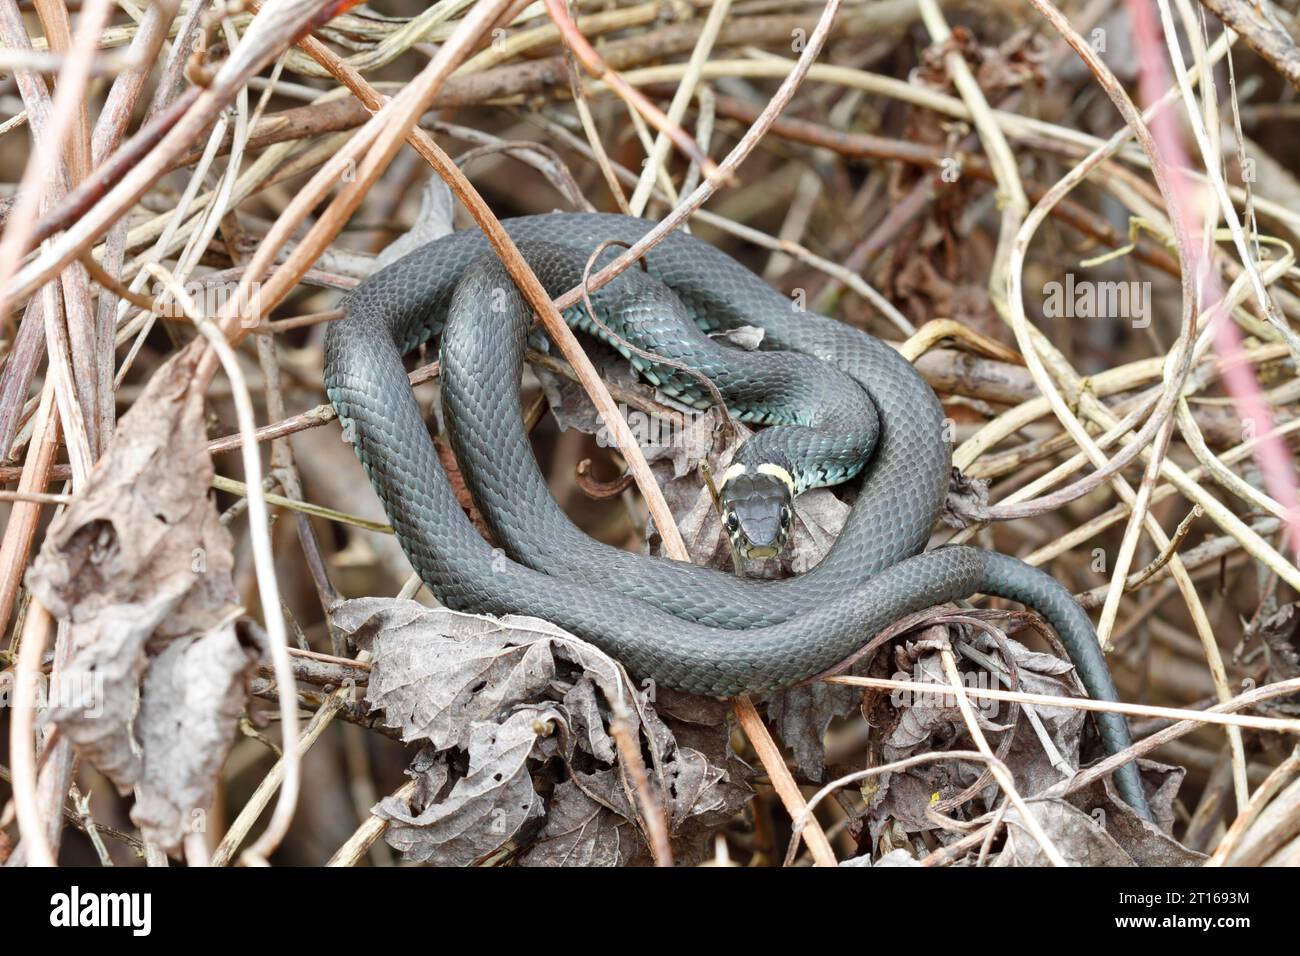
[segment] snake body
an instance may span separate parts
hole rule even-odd
[[[857,501],[832,551],[808,573],[782,582],[750,582],[716,570],[629,554],[591,541],[563,515],[546,488],[520,423],[518,384],[529,311],[503,268],[489,256],[485,238],[477,230],[455,233],[416,250],[362,282],[327,335],[325,379],[328,392],[412,565],[432,591],[450,607],[486,614],[526,613],[543,617],[601,647],[638,675],[684,691],[722,696],[773,690],[826,670],[901,616],[937,603],[985,593],[1023,602],[1041,613],[1059,633],[1090,695],[1101,700],[1119,699],[1088,617],[1054,578],[1013,558],[962,545],[921,553],[945,497],[951,467],[941,408],[932,390],[894,350],[861,331],[805,311],[714,247],[682,234],[671,235],[646,257],[650,275],[669,286],[701,329],[714,330],[750,325],[764,330],[762,347],[813,356],[839,369],[869,395],[879,415],[879,432]],[[505,221],[511,239],[529,246],[529,262],[553,296],[573,285],[573,256],[554,253],[557,246],[589,255],[603,240],[635,241],[651,227],[642,220],[602,214],[549,214]],[[456,501],[404,374],[402,355],[438,334],[442,335],[443,397],[456,454],[479,506],[512,560],[505,559],[477,534]],[[1119,714],[1099,713],[1096,720],[1106,749],[1114,754],[1130,745],[1127,725]],[[1143,815],[1149,813],[1135,765],[1129,762],[1114,774],[1122,797]]]

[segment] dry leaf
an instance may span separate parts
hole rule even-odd
[[[825,736],[832,722],[857,712],[861,695],[859,689],[841,685],[818,682],[777,691],[768,697],[767,712],[773,731],[790,751],[797,771],[809,780],[821,781],[825,774]]]
[[[1071,865],[1101,867],[1127,867],[1136,865],[1133,860],[1093,817],[1062,800],[1036,800],[1028,804],[1028,808],[1062,857]],[[1050,866],[1050,861],[1039,843],[1026,827],[1018,809],[1013,808],[1005,815],[1006,835],[1004,847],[991,864],[997,867]]]
[[[546,824],[534,843],[519,859],[520,866],[624,866],[644,855],[644,843],[633,825],[591,799],[571,780],[557,786],[550,800]]]
[[[233,722],[246,703],[248,658],[228,629],[237,609],[230,536],[221,523],[210,495],[213,470],[206,446],[202,395],[188,390],[194,366],[176,358],[162,367],[121,422],[109,449],[67,510],[52,522],[42,548],[27,577],[28,586],[54,615],[72,624],[72,655],[60,678],[70,686],[94,688],[93,700],[63,701],[48,714],[79,750],[124,793],[138,787],[141,824],[166,848],[175,848],[189,823],[189,813],[206,809],[229,744]],[[211,633],[210,637],[169,647],[167,641]]]
[[[975,749],[955,697],[945,691],[948,683],[940,658],[928,640],[895,646],[898,678],[937,684],[934,694],[894,693],[888,700],[897,713],[882,742],[882,760],[889,762],[932,751]],[[951,798],[977,782],[986,769],[982,762],[936,761],[901,772],[881,775],[871,796],[867,817],[873,840],[891,823],[910,833],[935,830],[936,824],[924,812],[935,798]],[[1079,767],[1080,740],[1086,717],[1079,709],[1036,706],[1037,723],[1046,735],[1046,744],[1023,708],[1016,718],[1015,735],[1003,758],[1022,793],[1028,797],[1060,782]],[[1074,688],[1061,679],[1073,669],[1069,663],[1054,656],[1030,651],[1009,638],[1005,642],[1017,667],[1020,691],[1053,696],[1074,696]],[[995,750],[999,749],[1009,715],[1006,703],[971,697],[969,701],[979,723]],[[992,783],[982,789],[970,808],[951,811],[958,818],[977,815],[991,808],[1001,796],[1000,788]],[[968,686],[1007,688],[998,679],[982,668],[959,657]],[[979,633],[969,644],[999,662],[1002,653],[989,635]]]
[[[1158,780],[1158,786],[1148,794],[1148,801],[1155,823],[1140,818],[1116,793],[1112,778],[1108,777],[1068,795],[1069,802],[1101,823],[1139,866],[1200,866],[1207,857],[1186,847],[1168,835],[1175,820],[1173,805],[1186,773],[1185,769],[1140,758],[1138,762],[1145,781]]]
[[[539,738],[552,732],[552,722],[560,717],[557,711],[540,708],[522,708],[500,723],[476,722],[470,727],[465,745],[469,761],[463,773],[455,773],[451,765],[457,755],[450,752],[421,752],[426,766],[415,774],[422,784],[412,806],[388,796],[371,812],[390,823],[385,839],[409,861],[461,867],[479,861],[517,837],[524,826],[544,813],[542,801],[534,790],[528,764]],[[454,784],[445,785],[455,775]]]
[[[647,770],[665,808],[675,857],[686,861],[703,853],[703,836],[735,814],[753,794],[748,785],[749,768],[729,752],[725,718],[706,726],[719,713],[704,704],[690,708],[688,695],[665,694],[666,701],[684,715],[661,720],[647,692],[634,687],[619,664],[599,650],[543,620],[514,616],[499,619],[428,608],[411,601],[362,599],[340,603],[332,614],[335,625],[373,655],[366,701],[407,741],[427,741],[410,771],[421,784],[410,803],[387,797],[374,811],[391,823],[386,839],[409,860],[442,864],[477,862],[505,851],[517,852],[523,865],[644,863],[649,859],[634,793],[608,728],[617,711],[640,739]]]
[[[130,816],[148,840],[170,851],[177,848],[187,833],[204,831],[216,781],[234,739],[237,723],[244,709],[249,687],[260,654],[240,643],[233,626],[225,626],[200,637],[175,639],[150,661],[134,731],[144,758],[138,798]]]
[[[901,848],[892,850],[873,863],[870,854],[866,854],[841,861],[839,865],[843,867],[873,867],[877,868],[908,867],[920,867],[921,863],[906,850]]]
[[[1267,683],[1293,679],[1300,675],[1300,605],[1293,602],[1283,605],[1259,624],[1256,631],[1266,650],[1268,664]],[[1291,695],[1272,702],[1272,706],[1290,713],[1300,713],[1300,695]]]

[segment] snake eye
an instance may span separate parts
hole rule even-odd
[[[729,532],[734,532],[738,529],[739,523],[738,517],[734,511],[727,514],[725,523],[726,527]]]
[[[782,527],[789,527],[791,520],[791,514],[788,507],[782,507],[780,515],[780,520]]]

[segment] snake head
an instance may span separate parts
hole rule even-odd
[[[752,470],[743,465],[736,464],[728,468],[718,492],[723,525],[737,553],[745,559],[761,559],[775,557],[786,543],[793,521],[793,483],[785,469],[775,465],[763,464]]]

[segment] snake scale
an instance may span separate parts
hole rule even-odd
[[[819,673],[844,659],[873,635],[908,613],[981,592],[1021,602],[1042,614],[1055,628],[1093,699],[1119,700],[1088,615],[1053,577],[1006,555],[961,545],[923,551],[946,497],[951,465],[942,411],[935,393],[896,351],[868,334],[797,307],[786,297],[715,247],[682,233],[672,233],[645,257],[649,275],[669,287],[701,329],[713,331],[749,325],[763,330],[761,348],[810,356],[837,368],[869,396],[879,420],[857,500],[835,545],[817,566],[795,578],[766,583],[661,558],[639,556],[595,542],[574,526],[552,499],[522,428],[518,386],[530,311],[479,230],[464,230],[423,245],[365,280],[350,294],[344,318],[332,324],[326,336],[325,386],[407,556],[429,589],[451,608],[489,614],[525,613],[546,619],[598,645],[638,676],[683,691],[720,696],[770,691]],[[552,297],[576,285],[587,257],[608,239],[632,243],[652,228],[647,221],[611,214],[557,213],[506,220],[504,225]],[[403,367],[404,353],[441,335],[443,401],[456,458],[508,560],[475,531],[449,485]],[[1114,772],[1118,791],[1141,815],[1150,817],[1137,768],[1131,761]],[[1113,755],[1131,744],[1122,714],[1095,713],[1104,748]],[[626,273],[594,297],[597,308],[618,298]]]

